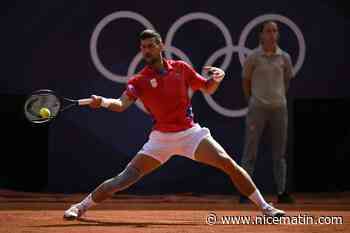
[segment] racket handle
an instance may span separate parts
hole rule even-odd
[[[92,99],[91,98],[87,98],[85,99],[80,99],[78,100],[78,104],[79,106],[88,105],[92,102]]]

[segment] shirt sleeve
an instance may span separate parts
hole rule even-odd
[[[293,67],[290,56],[291,55],[287,54],[283,57],[285,57],[285,61],[284,74],[284,78],[288,80],[291,80],[294,76],[293,71]]]
[[[248,56],[244,62],[242,71],[242,75],[243,79],[246,79],[247,77],[252,75],[254,68],[254,57],[255,56],[252,55]]]
[[[186,81],[193,91],[196,91],[206,86],[207,80],[207,79],[202,76],[195,71],[191,66],[184,62],[182,62],[183,66],[184,73],[184,77]]]
[[[138,83],[138,79],[137,77],[133,77],[127,82],[125,91],[124,92],[130,99],[135,100],[139,98],[140,96],[140,88]]]

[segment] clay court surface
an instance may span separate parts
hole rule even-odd
[[[320,232],[350,232],[350,193],[295,194],[296,201],[294,205],[288,204],[278,206],[287,211],[288,216],[308,215],[317,218],[321,216],[342,216],[342,224],[272,224],[227,224],[219,223],[212,225],[206,224],[206,219],[210,213],[215,213],[218,219],[223,216],[249,216],[253,219],[260,214],[252,204],[238,204],[238,196],[212,195],[194,196],[190,194],[162,195],[141,196],[133,195],[118,195],[102,204],[90,210],[81,221],[66,221],[62,219],[63,211],[73,203],[83,198],[83,194],[70,195],[56,194],[23,193],[6,190],[0,190],[0,233],[7,233],[43,233],[49,232],[60,233],[91,232],[98,233],[121,232],[125,233],[134,232],[146,233],[151,232],[159,233],[174,232],[196,232],[200,233],[209,232],[237,232],[241,233],[250,232]],[[275,201],[273,197],[267,196],[268,201]]]

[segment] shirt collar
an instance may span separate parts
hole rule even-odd
[[[273,55],[282,55],[282,51],[278,45],[275,52]],[[267,55],[268,56],[264,50],[263,51],[261,44],[258,48],[259,53],[263,55]]]
[[[163,59],[164,66],[167,71],[170,71],[174,69],[173,65],[171,64],[169,60],[165,59]]]
[[[164,69],[165,72],[163,73],[168,73],[170,71],[174,69],[174,68],[170,61],[166,59],[163,59]],[[156,70],[151,67],[152,66],[147,65],[147,68],[146,66],[147,71],[154,73],[159,73]]]

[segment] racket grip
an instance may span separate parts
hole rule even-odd
[[[91,98],[87,98],[85,99],[80,99],[78,100],[78,104],[79,106],[88,105],[92,102],[92,99]]]

